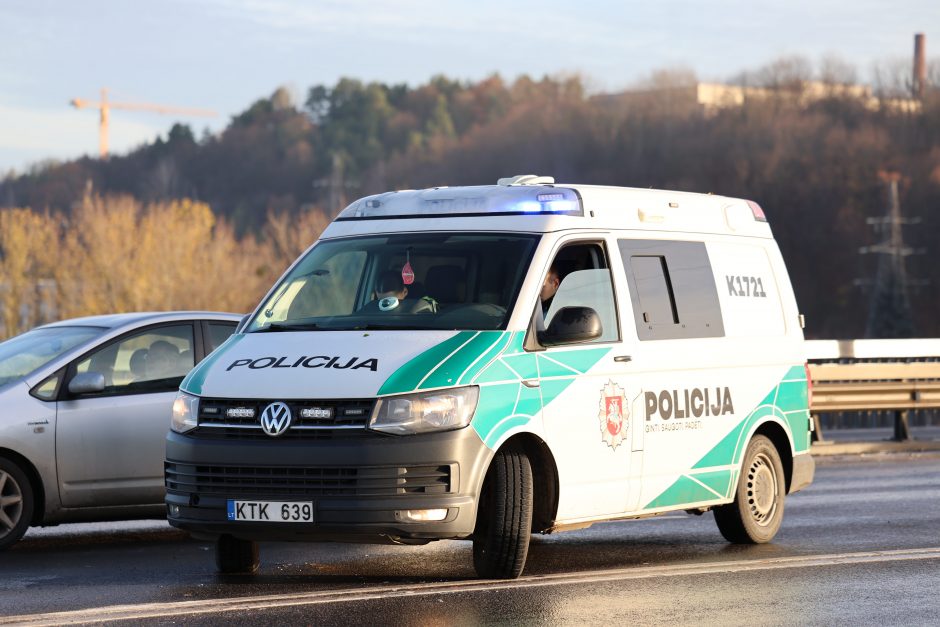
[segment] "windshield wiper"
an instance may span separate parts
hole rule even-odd
[[[418,326],[395,325],[387,324],[381,324],[371,323],[369,324],[359,325],[349,328],[349,330],[417,330],[423,328]]]
[[[252,332],[281,332],[296,331],[319,330],[320,326],[315,323],[301,323],[295,324],[271,323],[264,327],[257,329]]]

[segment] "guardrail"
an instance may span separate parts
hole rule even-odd
[[[894,412],[894,439],[900,441],[910,440],[909,412],[913,410],[940,409],[940,340],[910,339],[906,340],[818,340],[806,342],[806,353],[813,385],[811,409],[815,424],[814,440],[823,441],[823,436],[819,416],[820,412],[836,412],[881,410]]]

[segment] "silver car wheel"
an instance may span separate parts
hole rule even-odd
[[[0,468],[0,538],[5,537],[18,526],[23,514],[23,495],[21,487],[13,476]]]

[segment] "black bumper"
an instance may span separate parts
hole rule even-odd
[[[328,440],[216,440],[171,433],[167,434],[166,500],[169,523],[206,539],[226,533],[243,539],[418,543],[430,540],[469,537],[475,526],[477,499],[492,453],[471,428],[456,431],[403,437],[383,436]],[[227,506],[229,499],[255,501],[311,501],[315,507],[313,523],[248,522],[228,520]],[[412,522],[402,512],[446,508],[446,518],[437,522]]]

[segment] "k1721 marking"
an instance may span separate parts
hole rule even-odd
[[[727,275],[725,276],[729,294],[732,296],[766,298],[767,296],[762,284],[762,279],[758,277],[739,275],[735,276]]]

